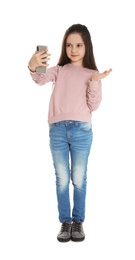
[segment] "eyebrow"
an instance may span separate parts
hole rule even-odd
[[[72,46],[72,43],[68,42],[65,44],[71,44]],[[82,42],[80,43],[75,43],[78,44],[85,44]]]

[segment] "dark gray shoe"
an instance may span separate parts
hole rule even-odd
[[[83,228],[82,222],[73,222],[72,224],[71,239],[71,240],[76,242],[83,241],[85,238],[85,236]]]
[[[59,233],[57,237],[58,241],[63,242],[68,242],[71,238],[71,223],[69,222],[65,222],[63,223],[62,223],[60,232]]]

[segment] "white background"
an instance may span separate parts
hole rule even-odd
[[[117,260],[122,259],[129,260],[135,260],[135,168],[134,164],[135,156],[135,130],[134,121],[135,117],[134,90],[135,86],[134,71],[135,50],[134,27],[135,23],[133,1],[109,1],[105,0],[83,1],[51,1],[5,1],[0,4],[0,104],[0,260],[21,260],[66,259]],[[60,53],[62,39],[66,29],[74,23],[86,24],[91,34],[96,62],[100,71],[112,68],[112,73],[102,81],[103,89],[103,100],[99,109],[93,113],[93,129],[94,137],[89,160],[87,198],[86,207],[86,217],[84,228],[86,237],[85,241],[80,243],[70,242],[62,244],[57,241],[57,234],[60,228],[58,217],[55,187],[55,178],[49,146],[48,127],[47,119],[49,98],[51,93],[51,84],[49,83],[42,87],[35,84],[32,80],[27,68],[28,62],[34,52],[37,44],[48,44],[51,55],[49,66],[56,65]]]

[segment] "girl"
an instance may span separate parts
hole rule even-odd
[[[98,108],[101,102],[102,97],[101,80],[111,72],[111,69],[102,73],[99,73],[96,64],[93,52],[93,47],[90,34],[86,26],[79,24],[74,24],[67,29],[63,39],[60,57],[57,65],[47,69],[47,72],[40,74],[36,73],[36,68],[40,66],[48,66],[47,62],[50,58],[50,54],[46,50],[34,53],[30,60],[28,65],[32,79],[39,85],[43,85],[48,82],[53,81],[55,85],[50,99],[48,115],[50,146],[56,178],[56,190],[58,206],[59,220],[61,224],[61,228],[57,236],[58,241],[62,242],[66,242],[70,240],[75,241],[82,241],[85,239],[85,235],[83,227],[83,223],[85,219],[85,208],[87,177],[87,166],[93,137],[92,126],[92,112]],[[73,209],[71,209],[70,203],[69,188],[70,180],[72,181],[73,187]]]

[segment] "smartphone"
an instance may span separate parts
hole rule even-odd
[[[40,66],[36,68],[36,72],[39,73],[46,73],[47,69],[47,67],[41,66]],[[36,50],[36,52],[43,51],[41,50],[48,49],[48,47],[44,45],[37,45]]]

